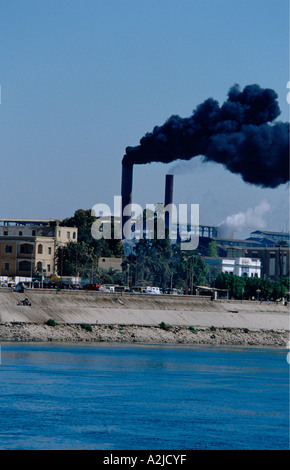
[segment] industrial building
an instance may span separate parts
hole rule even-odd
[[[261,262],[261,276],[263,279],[278,280],[283,277],[290,277],[290,248],[285,241],[278,243],[265,243],[264,237],[256,240],[256,239],[237,240],[233,239],[227,240],[214,239],[218,249],[219,255],[223,258],[236,258],[243,257],[255,260],[259,259]]]
[[[278,244],[285,243],[289,245],[290,243],[290,234],[286,232],[274,232],[257,230],[250,233],[250,238],[247,240],[253,240],[251,239],[257,240],[261,243],[265,245]]]

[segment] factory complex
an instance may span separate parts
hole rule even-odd
[[[33,219],[1,219],[0,224],[0,282],[3,286],[10,282],[28,282],[34,280],[42,281],[56,278],[62,274],[57,270],[56,257],[56,251],[70,242],[78,242],[78,227],[60,226],[61,220]],[[219,238],[219,227],[201,225],[195,228],[199,231],[199,239],[198,252],[203,258],[208,267],[210,279],[218,272],[232,273],[239,276],[256,277],[275,281],[289,276],[289,233],[253,231],[248,239]],[[98,264],[102,269],[109,270],[110,268],[121,271],[122,258],[101,257]],[[208,247],[211,242],[215,242],[218,256],[208,256]],[[134,239],[128,243],[124,239],[124,244],[128,254],[134,245]],[[115,223],[121,227],[121,218],[115,218]],[[175,226],[176,234],[180,227]],[[111,221],[108,217],[107,224]]]

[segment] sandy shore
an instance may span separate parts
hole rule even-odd
[[[203,296],[153,296],[104,294],[100,292],[59,292],[40,290],[26,291],[32,306],[22,306],[17,303],[24,298],[23,294],[1,290],[0,295],[0,342],[10,341],[27,342],[117,342],[146,343],[236,345],[287,347],[290,329],[289,314],[289,306],[274,302],[261,302],[215,301]],[[50,326],[46,323],[52,319],[56,326]],[[168,328],[161,328],[162,323]]]
[[[25,324],[5,323],[0,326],[0,342],[10,341],[19,342],[112,342],[148,343],[155,344],[159,343],[178,344],[198,344],[276,347],[286,348],[289,340],[289,333],[285,331],[263,330],[252,330],[236,328],[219,328],[213,327],[191,328],[180,326],[170,326],[165,330],[159,326],[109,325],[90,325],[88,330],[85,325],[71,324],[63,324],[52,326],[36,324]]]

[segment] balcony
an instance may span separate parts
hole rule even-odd
[[[34,244],[24,243],[18,246],[17,253],[17,257],[20,258],[32,259],[34,252]]]

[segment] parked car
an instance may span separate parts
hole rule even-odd
[[[146,289],[146,293],[151,294],[156,294],[160,295],[161,293],[160,288],[158,287],[147,287]]]
[[[99,291],[100,289],[100,284],[96,283],[90,283],[85,285],[84,285],[83,289],[86,290],[95,291]]]

